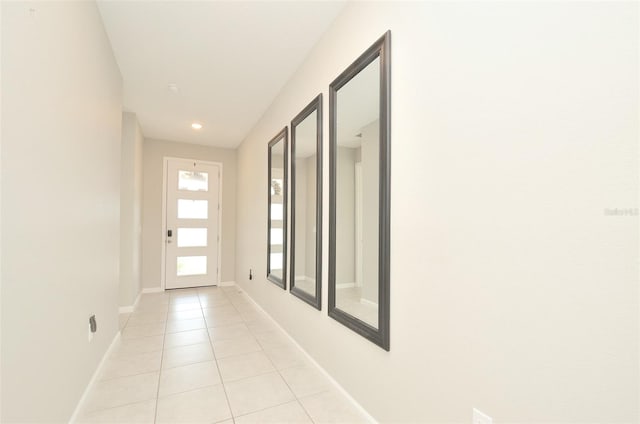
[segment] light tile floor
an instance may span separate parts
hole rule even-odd
[[[267,316],[262,313],[237,287],[174,290],[163,293],[144,294],[134,313],[120,315],[121,337],[104,366],[82,409],[79,422],[90,423],[365,423],[366,419],[322,374]]]

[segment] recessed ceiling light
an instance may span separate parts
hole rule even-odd
[[[202,128],[202,124],[195,122],[191,124],[192,128],[195,130],[200,130]]]
[[[179,89],[176,83],[169,83],[168,85],[168,89],[175,94],[177,94],[179,91]]]

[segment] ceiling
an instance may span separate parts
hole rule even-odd
[[[260,1],[256,2],[234,1],[98,1],[100,12],[123,78],[125,110],[136,113],[145,137],[233,148],[240,144],[345,5],[346,1]],[[190,128],[193,122],[200,122],[204,127],[197,131]],[[177,90],[169,90],[169,84],[176,84]]]

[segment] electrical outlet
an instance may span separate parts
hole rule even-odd
[[[492,424],[492,418],[475,408],[473,408],[473,419],[472,423],[475,424]]]
[[[89,324],[88,341],[91,342],[93,338],[94,334],[97,330],[97,325],[95,315],[92,315],[89,319]]]

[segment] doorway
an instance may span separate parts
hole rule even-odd
[[[221,195],[222,164],[198,160],[171,158],[164,159],[163,239],[163,259],[162,264],[163,288],[170,289],[219,285],[220,277],[220,251]]]

